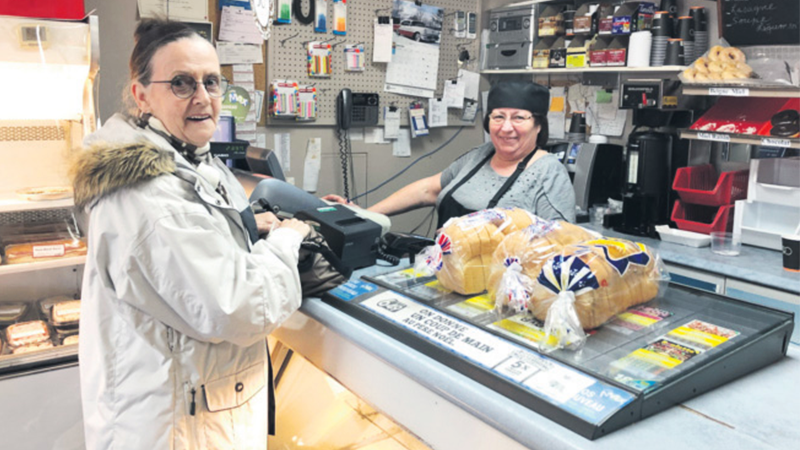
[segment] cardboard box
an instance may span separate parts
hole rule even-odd
[[[564,18],[562,12],[564,8],[551,5],[544,8],[538,20],[538,37],[556,36],[565,35]]]
[[[566,59],[567,53],[566,42],[564,38],[560,36],[550,48],[549,59],[549,68],[566,68]]]
[[[593,42],[593,40],[585,36],[576,36],[570,43],[567,49],[566,64],[566,68],[582,68],[588,66],[588,62],[587,53]]]
[[[597,9],[599,8],[599,4],[595,3],[596,4],[583,4],[576,12],[573,21],[573,29],[575,35],[582,34],[596,34],[597,30]]]
[[[542,69],[549,67],[550,47],[546,40],[540,40],[534,48],[533,51],[532,66],[533,68]]]
[[[608,38],[598,37],[593,43],[588,52],[589,56],[589,65],[593,67],[602,67],[607,66],[608,60],[608,47],[612,39]]]
[[[598,34],[603,35],[607,35],[612,34],[613,24],[613,19],[614,13],[619,7],[619,5],[613,5],[605,3],[599,5],[598,12]]]
[[[607,66],[626,66],[627,48],[627,41],[617,37],[610,42],[606,51],[607,57]]]
[[[640,31],[649,30],[652,26],[653,17],[656,10],[656,4],[649,2],[629,2],[622,5],[618,8],[614,14],[612,26],[612,34],[629,34],[636,31]]]

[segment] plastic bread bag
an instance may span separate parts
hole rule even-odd
[[[597,239],[565,247],[561,253],[547,260],[535,282],[529,303],[529,310],[540,320],[544,321],[548,335],[554,337],[568,348],[577,349],[582,343],[581,337],[569,337],[578,334],[572,316],[573,312],[578,319],[580,327],[585,330],[597,328],[616,315],[635,305],[644,303],[656,297],[669,279],[663,264],[657,254],[643,244],[617,239]],[[574,295],[574,301],[561,294],[568,291]],[[552,342],[549,338],[542,342]]]
[[[495,208],[475,212],[468,215],[448,220],[437,235],[436,242],[442,253],[441,267],[437,274],[437,279],[446,288],[464,295],[475,294],[485,291],[489,275],[489,268],[494,251],[507,235],[531,225],[538,218],[522,209],[515,208],[509,209]],[[437,262],[434,258],[432,265]]]
[[[436,236],[435,244],[426,247],[416,255],[413,268],[415,273],[421,274],[421,276],[432,276],[442,269],[443,249],[443,245],[447,245],[441,242],[442,236],[441,234]]]
[[[759,78],[748,63],[746,55],[739,48],[730,46],[723,38],[719,44],[712,47],[702,56],[691,62],[687,62],[687,68],[678,75],[679,79],[685,84],[725,84],[742,85],[765,84],[765,79],[752,79]]]
[[[542,267],[548,259],[560,253],[566,246],[601,237],[599,235],[565,221],[552,221],[536,218],[535,222],[524,229],[508,234],[498,246],[493,254],[487,288],[490,298],[494,299],[496,310],[501,311],[507,307],[516,312],[525,311],[532,288],[532,283],[538,276]]]

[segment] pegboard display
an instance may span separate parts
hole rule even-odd
[[[408,126],[407,108],[412,101],[426,99],[384,92],[387,63],[372,63],[374,21],[377,16],[391,16],[393,0],[347,0],[347,36],[335,36],[329,26],[327,33],[315,33],[313,24],[303,25],[293,17],[292,24],[274,24],[271,36],[267,43],[266,85],[277,79],[295,80],[300,84],[314,84],[317,89],[317,121],[305,123],[269,117],[267,121],[272,124],[305,126],[310,125],[335,125],[336,99],[340,89],[349,88],[354,92],[377,93],[380,97],[380,112],[384,106],[394,105],[401,108],[401,125]],[[477,24],[481,24],[478,0],[429,0],[422,3],[444,9],[444,15],[440,42],[438,76],[435,97],[441,97],[444,90],[444,80],[458,77],[458,57],[462,49],[467,50],[471,59],[460,67],[466,70],[479,72],[478,61],[480,34],[474,39],[458,38],[454,35],[455,11],[475,12],[478,16]],[[332,56],[332,73],[330,78],[310,78],[307,71],[307,44],[311,41],[327,41],[334,46]],[[365,70],[361,72],[345,72],[345,45],[364,43],[366,56]],[[448,126],[465,125],[461,120],[462,109],[449,109],[448,114]],[[327,17],[330,25],[333,18],[333,0],[327,0]],[[302,0],[302,13],[307,14],[309,10],[309,0]]]

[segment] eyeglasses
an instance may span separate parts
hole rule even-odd
[[[510,121],[513,125],[517,126],[521,125],[525,123],[533,117],[532,115],[530,116],[516,115],[509,117],[504,116],[500,114],[490,115],[490,122],[495,125],[502,125],[506,120]]]
[[[189,75],[177,75],[170,80],[162,81],[151,81],[151,83],[169,83],[171,89],[175,96],[181,99],[187,99],[192,97],[196,92],[199,82]],[[222,97],[228,89],[228,80],[223,77],[216,75],[209,75],[203,79],[202,83],[209,96],[216,98]]]

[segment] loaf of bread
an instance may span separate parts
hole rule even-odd
[[[480,293],[486,289],[492,255],[505,236],[528,226],[540,219],[524,210],[516,208],[509,209],[495,208],[480,211],[464,216],[448,220],[442,228],[436,240],[438,246],[441,250],[441,268],[437,273],[438,280],[446,288],[465,295]]]
[[[63,239],[5,245],[5,264],[14,264],[34,262],[50,259],[85,255],[87,251],[87,247],[83,241],[79,239],[67,238]]]
[[[536,279],[529,303],[529,309],[540,320],[546,320],[551,306],[562,292],[570,291],[575,295],[574,309],[583,329],[592,329],[601,325],[614,316],[635,305],[649,301],[658,295],[659,283],[662,279],[663,268],[657,256],[644,245],[623,240],[597,239],[566,247],[561,253],[547,260]]]
[[[539,218],[534,224],[506,236],[493,253],[487,287],[490,297],[495,300],[498,307],[510,305],[516,310],[527,308],[527,299],[532,288],[532,281],[537,278],[545,262],[550,258],[560,253],[567,246],[599,237],[583,228],[564,221],[546,221]]]

